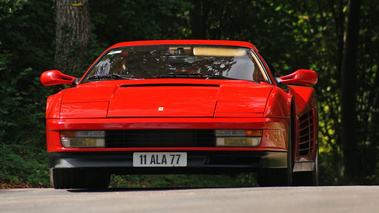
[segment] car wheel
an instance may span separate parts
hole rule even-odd
[[[96,188],[100,189],[109,187],[110,174],[104,172],[92,170],[72,169],[50,169],[50,177],[52,184],[55,189],[83,188],[89,188],[91,189]]]
[[[293,171],[293,128],[292,113],[291,111],[290,121],[289,119],[290,127],[288,137],[288,141],[287,162],[287,168],[281,169],[283,168],[277,169],[263,169],[259,171],[258,178],[258,184],[261,186],[288,186],[292,185]]]
[[[319,185],[318,178],[318,172],[319,174],[318,167],[319,167],[318,162],[318,150],[317,150],[314,167],[312,171],[300,172],[295,172],[293,175],[294,185],[301,186],[315,186]]]

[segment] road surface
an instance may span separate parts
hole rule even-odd
[[[84,213],[91,212],[155,212],[170,213],[193,212],[200,213],[205,212],[216,213],[231,212],[229,213],[250,212],[268,213],[275,212],[304,213],[325,212],[330,213],[337,212],[346,213],[355,212],[359,213],[370,212],[379,212],[379,186],[335,186],[331,187],[278,187],[266,188],[262,187],[240,188],[210,188],[188,189],[111,189],[103,191],[62,190],[48,189],[0,189],[0,213],[15,213],[19,212],[26,213],[42,213],[79,212]]]

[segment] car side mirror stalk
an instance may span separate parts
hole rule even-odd
[[[74,86],[75,86],[79,84],[80,78],[75,78],[75,80],[73,81],[71,85]]]
[[[309,85],[314,85],[316,84],[318,80],[318,76],[316,72],[312,70],[302,69],[300,69],[288,75],[280,77],[280,83],[285,84],[290,84]]]
[[[57,70],[48,70],[50,71],[46,71],[41,75],[40,80],[43,85],[46,86],[56,85],[65,84],[73,85],[74,86],[78,84],[79,79],[76,78],[68,75],[66,75]]]

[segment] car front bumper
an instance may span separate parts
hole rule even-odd
[[[288,118],[255,118],[121,118],[99,119],[47,119],[47,147],[49,168],[101,168],[109,170],[114,174],[124,172],[128,174],[135,173],[212,173],[239,171],[250,171],[261,168],[287,168],[287,160]],[[127,147],[83,148],[66,148],[62,146],[60,139],[60,131],[65,130],[140,130],[145,130],[164,129],[168,130],[187,129],[206,129],[210,130],[221,129],[259,129],[263,131],[261,144],[257,147],[222,147],[212,146],[198,147],[194,146],[184,147]],[[187,167],[133,167],[133,152],[185,152],[187,155]]]
[[[187,153],[187,167],[133,167],[133,152],[61,152],[52,152],[48,153],[48,164],[49,168],[57,168],[62,169],[66,168],[103,169],[115,174],[140,174],[195,173],[215,173],[246,172],[253,171],[260,168],[287,168],[287,152],[237,151],[191,151]]]

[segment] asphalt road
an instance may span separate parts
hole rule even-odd
[[[359,213],[368,212],[379,212],[379,186],[339,186],[335,187],[285,187],[265,188],[261,187],[243,188],[212,188],[190,189],[129,189],[98,191],[65,190],[45,189],[6,189],[0,190],[0,213],[14,213],[18,212],[39,213],[79,212],[83,213],[92,212],[160,212],[165,213],[176,212],[194,212],[198,213],[207,212],[221,213],[226,212],[236,213],[243,212],[257,212],[261,213],[270,212],[310,213],[317,212],[330,213],[337,212],[346,213],[355,212]]]

